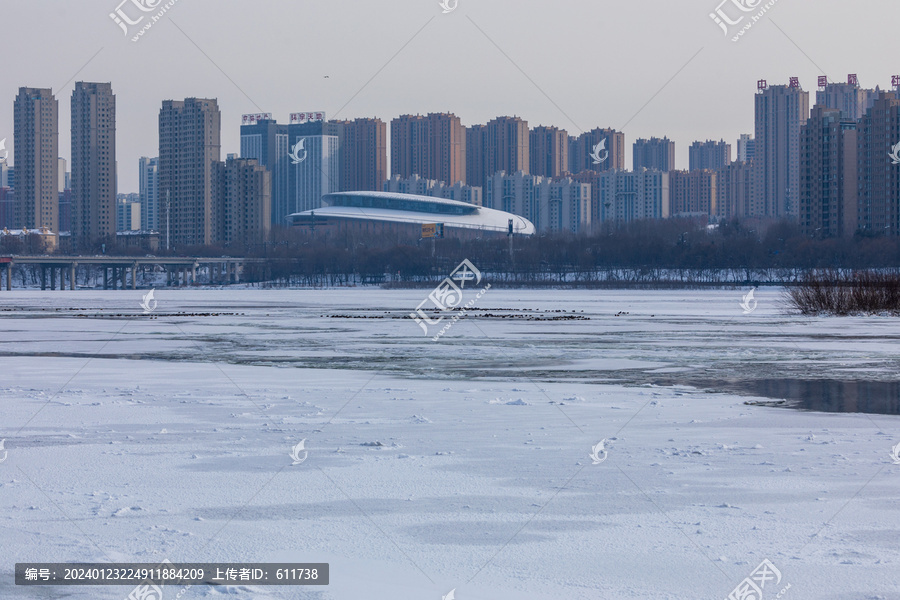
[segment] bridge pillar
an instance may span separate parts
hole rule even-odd
[[[70,266],[70,291],[74,291],[76,287],[76,263],[72,263]]]
[[[121,266],[121,284],[122,290],[127,290],[127,271],[128,271],[127,267],[123,266],[122,268]]]
[[[133,263],[131,270],[132,282],[132,290],[136,290],[137,270],[137,263]]]
[[[7,286],[7,291],[11,291],[12,287],[12,263],[7,263],[7,270],[6,268],[7,276],[6,284]]]
[[[198,264],[194,263],[191,268],[191,281],[192,285],[196,286],[197,284],[197,272]]]
[[[106,290],[108,289],[108,268],[104,266],[105,267],[102,267],[103,276],[102,274],[103,280],[103,289]]]
[[[235,284],[240,283],[240,263],[236,262],[234,264]]]
[[[43,265],[41,265],[41,289],[42,291],[46,290],[46,267]]]

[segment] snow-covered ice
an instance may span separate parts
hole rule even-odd
[[[745,316],[736,291],[528,291],[492,289],[436,343],[407,317],[429,292],[358,289],[273,291],[227,290],[157,290],[158,310],[146,316],[139,305],[144,292],[0,292],[0,432],[8,456],[0,465],[0,598],[125,599],[130,587],[14,587],[15,562],[330,562],[329,587],[190,588],[181,598],[439,600],[453,588],[458,600],[722,599],[767,558],[791,585],[783,599],[900,599],[900,468],[889,455],[900,439],[900,417],[880,414],[825,413],[743,404],[752,398],[689,385],[694,381],[792,378],[897,381],[898,323],[887,317],[808,318],[788,314],[777,290],[758,290],[759,309]],[[608,459],[593,465],[592,449],[603,439]],[[293,465],[292,450],[305,438],[306,461]]]

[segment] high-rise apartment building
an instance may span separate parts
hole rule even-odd
[[[620,224],[638,220],[667,218],[669,214],[669,183],[670,173],[660,171],[643,169],[638,171],[613,170],[598,172],[585,171],[575,176],[576,180],[585,182],[590,181],[592,188],[592,222],[595,230],[604,223]]]
[[[809,119],[809,93],[802,90],[796,78],[792,78],[791,85],[768,86],[763,82],[759,83],[759,92],[755,97],[755,120],[756,124],[753,191],[754,199],[752,216],[776,218],[797,217],[799,208],[800,180],[800,128]]]
[[[220,236],[221,242],[227,245],[248,245],[260,242],[266,238],[271,227],[272,194],[271,173],[254,159],[238,158],[230,154],[226,161],[216,163],[216,188],[222,207],[221,231]]]
[[[71,235],[73,250],[77,252],[88,250],[100,242],[114,242],[117,228],[116,115],[116,98],[109,83],[76,82],[71,101],[72,214]]]
[[[161,216],[161,244],[166,240],[176,245],[211,245],[219,242],[221,207],[215,193],[215,169],[221,154],[221,115],[216,99],[189,98],[182,101],[164,100],[159,117],[159,197],[164,210]],[[167,197],[169,209],[165,209]]]
[[[14,124],[16,227],[29,229],[46,227],[55,233],[59,232],[58,211],[58,103],[50,89],[28,88],[24,87],[19,89],[14,105]]]
[[[716,205],[715,216],[726,219],[749,216],[751,208],[752,170],[749,162],[736,161],[716,171]]]
[[[592,229],[596,229],[602,223],[607,220],[601,196],[602,183],[601,178],[601,172],[597,171],[583,171],[572,176],[574,181],[585,184],[590,185],[591,195],[591,202],[590,204]]]
[[[339,121],[340,155],[340,191],[379,191],[388,178],[387,159],[387,124],[379,118],[358,118],[351,121]]]
[[[568,231],[574,233],[589,232],[591,227],[591,190],[589,184],[579,182],[567,177],[554,179],[529,174],[523,171],[508,175],[503,171],[499,171],[488,178],[488,188],[485,195],[485,203],[494,209],[503,210],[525,217],[533,223],[537,231]]]
[[[842,110],[818,105],[813,108],[808,122],[801,128],[800,145],[800,176],[799,223],[805,234],[811,237],[836,237],[854,233],[856,229],[857,175],[857,121],[846,118]]]
[[[269,211],[272,226],[284,225],[286,216],[291,213],[289,187],[290,164],[288,138],[288,125],[279,124],[268,115],[243,115],[241,129],[241,158],[254,159],[271,173],[270,184],[272,188],[269,195],[272,205]]]
[[[58,194],[59,201],[58,206],[58,216],[61,232],[69,232],[73,221],[72,202],[73,194],[72,190],[67,188]]]
[[[300,123],[294,122],[288,127],[289,161],[288,214],[318,209],[322,206],[321,199],[324,195],[340,191],[340,142],[341,124],[324,121],[324,116],[322,120],[314,120]],[[284,224],[284,218],[279,222]]]
[[[127,194],[117,194],[116,198],[115,213],[115,223],[117,232],[121,232],[136,231],[141,229],[141,219],[142,207],[139,193],[131,193]]]
[[[638,171],[642,169],[656,170],[666,172],[675,170],[675,143],[667,138],[653,138],[648,139],[638,139],[633,145],[633,170]]]
[[[479,187],[466,185],[460,181],[452,185],[441,185],[436,188],[436,193],[443,198],[480,206],[483,206],[483,190]]]
[[[575,174],[588,170],[599,171],[625,169],[625,137],[624,133],[609,129],[602,129],[599,128],[583,133],[576,138],[570,138],[570,148],[569,152],[570,172]]]
[[[16,227],[15,214],[15,203],[14,190],[8,187],[0,185],[0,230],[5,229],[11,229]]]
[[[731,145],[722,140],[718,141],[707,140],[706,142],[695,141],[691,146],[689,150],[689,171],[708,169],[706,170],[717,170],[722,168],[731,163]]]
[[[870,235],[900,236],[900,165],[893,159],[900,151],[900,101],[896,92],[883,92],[858,123],[857,159],[858,163],[858,227]]]
[[[402,115],[391,122],[391,174],[404,178],[417,174],[426,179],[433,179],[450,184],[466,180],[466,129],[457,116],[447,113],[431,113],[426,116],[416,115]]]
[[[669,215],[674,216],[703,215],[717,215],[717,172],[707,169],[700,169],[691,171],[673,171],[669,173]]]
[[[484,141],[485,179],[500,171],[508,173],[517,173],[521,171],[527,174],[531,166],[530,151],[530,132],[527,121],[517,117],[504,116],[493,119],[485,125]]]
[[[567,131],[555,127],[539,126],[531,130],[530,137],[530,174],[551,177],[559,177],[568,172],[569,166],[569,144]]]
[[[63,158],[58,158],[58,193],[71,188],[70,172],[68,170],[68,162]]]
[[[741,134],[740,138],[737,143],[737,161],[742,162],[748,162],[752,161],[755,155],[755,141],[751,134]]]
[[[6,160],[0,160],[0,187],[14,188],[14,180],[13,169],[8,164]]]
[[[391,175],[406,178],[416,174],[426,179],[434,179],[425,175],[430,169],[430,135],[428,118],[422,115],[403,115],[392,120],[390,129],[391,143]]]
[[[485,137],[486,125],[474,125],[466,128],[466,183],[470,186],[479,187],[484,189],[486,182]]]
[[[139,160],[139,191],[141,206],[141,231],[160,231],[160,215],[165,206],[160,203],[159,185],[159,161],[158,157],[151,158],[142,156]]]
[[[423,176],[441,181],[449,185],[466,181],[466,160],[465,156],[466,144],[466,129],[456,115],[444,113],[432,113],[427,115],[431,140],[431,146],[429,166],[429,172]]]
[[[540,198],[538,218],[541,224],[540,229],[545,231],[579,233],[589,233],[591,229],[591,188],[589,184],[578,182],[570,177],[546,178],[540,187]]]
[[[466,185],[460,182],[450,185],[440,181],[424,179],[416,175],[403,179],[396,175],[384,183],[382,191],[386,192],[436,197],[459,201],[479,206],[483,205],[482,188]]]
[[[872,105],[877,98],[879,91],[871,89],[864,89],[860,87],[856,75],[848,75],[847,83],[832,83],[825,80],[824,76],[820,78],[820,85],[816,95],[816,104],[826,108],[841,110],[843,120],[858,121]]]
[[[523,171],[510,174],[503,171],[494,174],[487,178],[487,186],[484,192],[484,203],[485,207],[508,212],[524,217],[533,223],[537,230],[540,210],[539,195],[535,189],[544,180],[539,176],[531,175]]]
[[[434,189],[438,187],[440,182],[432,179],[425,179],[417,175],[402,179],[399,175],[395,175],[385,182],[381,191],[392,193],[397,193],[428,196],[435,196]]]

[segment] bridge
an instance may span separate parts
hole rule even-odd
[[[0,289],[12,290],[13,266],[33,266],[39,268],[41,289],[57,290],[65,290],[67,283],[70,290],[76,289],[76,269],[80,266],[102,269],[103,289],[136,289],[139,270],[149,267],[165,269],[167,276],[167,286],[184,286],[197,285],[197,271],[202,269],[208,271],[210,283],[219,284],[239,283],[246,263],[262,262],[262,259],[253,259],[226,257],[164,257],[82,256],[0,256]]]

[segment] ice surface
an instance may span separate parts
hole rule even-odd
[[[181,598],[439,599],[455,587],[457,600],[666,599],[724,598],[767,557],[792,587],[783,598],[900,599],[900,469],[888,456],[900,439],[900,416],[804,412],[744,404],[745,398],[676,383],[694,379],[834,376],[838,369],[852,369],[854,378],[896,380],[898,322],[889,318],[806,318],[788,314],[772,290],[758,291],[759,310],[744,316],[738,291],[666,292],[492,290],[436,343],[407,317],[429,291],[333,290],[157,290],[158,310],[146,316],[139,306],[143,292],[0,292],[0,434],[9,455],[0,467],[0,598],[125,599],[129,587],[16,588],[12,583],[13,564],[27,561],[330,562],[332,584],[326,588],[191,588]],[[591,448],[608,438],[608,460],[592,465]],[[308,460],[292,466],[291,448],[305,438]],[[584,316],[589,320],[548,320],[561,314]]]

